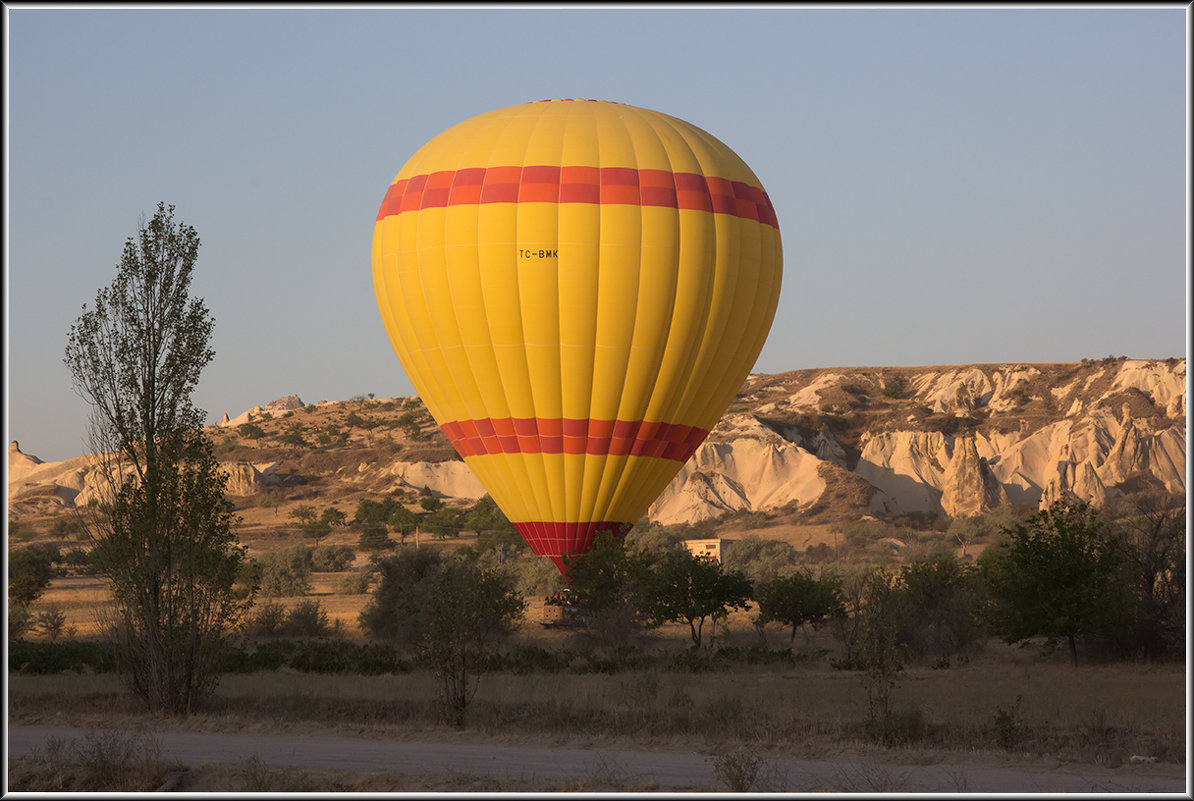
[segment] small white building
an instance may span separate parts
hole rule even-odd
[[[722,563],[724,550],[733,542],[733,540],[717,538],[701,539],[686,540],[684,543],[689,552],[696,556],[712,556],[718,563]]]

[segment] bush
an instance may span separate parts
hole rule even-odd
[[[350,595],[367,594],[370,590],[374,571],[370,570],[358,570],[347,574],[342,578],[337,587],[337,591],[341,594]]]
[[[329,620],[327,612],[323,608],[321,602],[314,600],[305,600],[290,610],[286,616],[283,631],[286,635],[314,637],[327,635],[329,629]]]
[[[267,601],[256,607],[256,611],[250,616],[246,623],[246,632],[252,636],[261,636],[270,637],[280,635],[284,626],[286,615],[285,607],[278,603],[271,601]]]
[[[360,627],[372,636],[390,639],[409,646],[417,643],[427,628],[427,606],[433,578],[441,567],[442,557],[435,550],[403,548],[396,555],[378,560],[380,580],[372,599],[360,614]]]
[[[64,611],[59,605],[54,605],[37,614],[35,619],[37,628],[51,640],[55,640],[64,633],[71,637],[76,632],[74,627],[66,627],[66,616]]]
[[[116,670],[116,653],[114,644],[107,641],[100,641],[68,639],[60,641],[46,642],[17,641],[9,643],[9,671],[25,674],[53,674],[71,671],[81,671],[110,673]]]
[[[350,568],[355,558],[355,551],[348,545],[326,545],[317,547],[312,553],[312,570],[316,572],[340,572]]]
[[[724,561],[726,568],[740,571],[757,584],[769,582],[793,572],[797,563],[798,554],[795,548],[786,542],[766,539],[754,534],[748,534],[729,545]]]
[[[58,549],[48,546],[36,546],[8,552],[8,594],[11,602],[27,606],[31,604],[45,592],[55,574],[53,564],[61,559]]]
[[[8,636],[10,641],[22,639],[34,624],[34,616],[27,605],[10,600],[8,615]]]
[[[308,546],[296,545],[281,551],[269,552],[255,560],[260,571],[260,591],[263,596],[270,597],[306,595],[310,590],[310,577],[312,570],[312,551]]]
[[[256,644],[250,647],[230,650],[224,669],[231,672],[246,673],[277,670],[285,668],[307,672],[332,673],[351,673],[357,675],[382,675],[410,672],[412,665],[400,657],[397,650],[391,646],[373,643],[358,645],[342,640],[321,640],[302,642],[286,639],[279,639]]]

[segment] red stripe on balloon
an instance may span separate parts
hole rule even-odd
[[[442,171],[405,178],[391,184],[379,209],[378,220],[404,212],[445,206],[503,202],[540,202],[614,204],[664,207],[732,215],[778,228],[778,220],[765,190],[746,183],[712,176],[655,169],[605,167],[531,165],[526,167],[506,166]]]
[[[563,560],[558,557],[587,551],[601,532],[608,532],[616,536],[624,536],[633,525],[628,522],[612,522],[608,521],[586,522],[573,522],[531,521],[512,524],[536,555],[552,557],[561,570],[564,570]]]
[[[562,418],[518,418],[509,417],[452,421],[440,426],[462,458],[481,455],[547,453],[648,456],[686,462],[709,433],[701,427],[659,422]]]

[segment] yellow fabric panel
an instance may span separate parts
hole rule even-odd
[[[592,204],[559,204],[558,209],[560,240],[559,244],[560,268],[558,279],[560,317],[562,417],[584,419],[590,416],[595,355],[598,306],[591,301],[598,296],[601,247],[593,233],[599,229],[600,208]]]

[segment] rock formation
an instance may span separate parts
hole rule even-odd
[[[951,517],[973,516],[984,514],[1008,503],[1008,496],[984,458],[978,455],[975,437],[965,437],[955,442],[952,456],[943,476],[941,506],[945,514]]]
[[[980,514],[1007,503],[1037,507],[1064,495],[1099,505],[1136,487],[1153,485],[1181,494],[1186,488],[1186,360],[1107,360],[1079,363],[803,370],[774,375],[751,374],[734,404],[651,507],[648,516],[659,523],[694,523],[730,512],[814,509],[852,517],[878,512],[960,516]],[[399,434],[357,432],[352,449],[263,450],[261,463],[243,458],[269,440],[250,445],[229,429],[253,420],[266,427],[304,403],[292,394],[220,422],[226,440],[243,446],[224,467],[230,474],[229,493],[246,497],[282,483],[312,479],[314,487],[337,487],[341,497],[376,495],[426,487],[445,499],[472,502],[486,494],[483,486],[430,424],[413,440]],[[84,456],[58,463],[43,463],[11,443],[8,453],[10,511],[76,505],[95,496],[94,458]],[[342,427],[352,402],[322,402],[308,409]],[[402,415],[406,399],[374,402],[369,416]],[[396,424],[379,432],[400,431]]]

